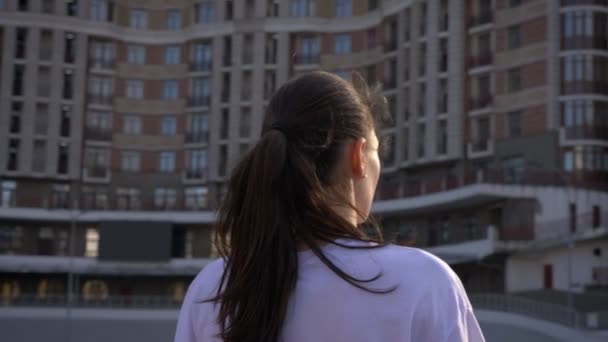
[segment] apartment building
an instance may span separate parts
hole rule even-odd
[[[347,78],[353,70],[382,85],[390,109],[380,124],[383,171],[373,212],[381,218],[387,235],[404,244],[427,248],[451,263],[470,291],[512,291],[540,288],[579,289],[608,283],[606,267],[608,191],[608,87],[608,5],[596,1],[494,0],[330,0],[233,0],[119,1],[99,0],[47,1],[0,0],[0,283],[6,298],[16,299],[23,294],[66,293],[69,269],[76,271],[75,292],[88,298],[145,295],[172,295],[178,303],[189,281],[214,253],[211,234],[215,207],[225,191],[225,182],[233,164],[259,137],[264,109],[275,88],[297,74],[323,69]],[[566,253],[578,255],[573,262],[583,264],[574,280],[564,279]]]

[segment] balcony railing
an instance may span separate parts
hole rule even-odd
[[[179,307],[182,301],[177,301],[171,296],[152,296],[130,295],[84,296],[75,294],[72,298],[72,307],[81,308],[144,308],[148,309],[157,308],[163,308],[170,309]],[[6,299],[3,305],[17,307],[51,307],[62,308],[66,306],[68,300],[67,295],[60,294],[41,296],[34,294],[20,294],[15,297]]]
[[[86,126],[85,129],[85,139],[91,140],[106,141],[111,141],[112,139],[112,131],[109,129],[102,129],[102,128]]]
[[[489,11],[487,12],[478,14],[478,15],[470,17],[469,22],[469,26],[472,27],[482,25],[489,23],[493,21],[493,12]]]
[[[484,53],[480,53],[479,55],[469,57],[468,63],[468,67],[470,68],[474,68],[489,65],[493,63],[493,54],[488,52]]]
[[[581,93],[590,94],[595,94],[608,95],[608,82],[604,81],[594,81],[578,80],[573,81],[566,81],[562,82],[562,94],[583,94]]]
[[[210,105],[210,96],[192,96],[188,98],[188,106],[191,107],[205,107]]]
[[[113,96],[108,94],[89,94],[88,96],[88,100],[90,104],[108,105],[112,105],[113,101]]]
[[[194,62],[190,63],[189,70],[193,72],[198,72],[211,71],[212,69],[212,62],[210,61],[192,61]]]
[[[566,50],[575,49],[597,49],[599,50],[608,49],[608,35],[602,34],[596,34],[592,36],[582,36],[562,37],[562,49]]]
[[[299,64],[318,64],[320,60],[320,56],[318,55],[297,55],[296,63]]]
[[[563,127],[565,134],[565,138],[569,140],[608,140],[608,126],[601,126],[589,126],[567,127]]]
[[[487,151],[489,146],[489,138],[481,138],[479,139],[478,139],[472,143],[472,147],[474,152],[480,152]]]
[[[385,52],[390,52],[396,50],[397,46],[397,40],[395,39],[393,40],[386,41],[383,43],[384,51]]]
[[[86,173],[87,177],[92,178],[105,178],[107,177],[109,173],[108,166],[97,165],[93,165],[86,168]]]
[[[608,185],[605,180],[608,173],[595,172],[583,173],[559,173],[554,171],[540,170],[526,170],[519,172],[517,177],[513,177],[511,170],[498,169],[466,173],[462,175],[448,175],[432,179],[415,181],[409,180],[401,180],[389,182],[380,182],[376,196],[377,201],[389,200],[414,197],[445,191],[452,190],[475,184],[529,185],[534,186],[568,186],[608,191]]]
[[[187,179],[193,179],[202,180],[207,178],[207,171],[203,169],[189,169],[185,171],[185,175]]]
[[[468,105],[469,110],[477,110],[485,108],[492,106],[493,102],[493,96],[488,94],[489,95],[484,95],[474,98],[470,98],[469,101],[469,107]]]
[[[587,5],[591,5],[608,6],[608,0],[561,0],[561,6],[564,7],[568,6]]]
[[[197,143],[208,142],[209,138],[209,132],[205,131],[190,131],[192,132],[187,132],[185,138],[186,143]]]
[[[114,69],[115,67],[115,60],[113,59],[92,58],[91,58],[89,61],[89,64],[90,68],[99,69]]]

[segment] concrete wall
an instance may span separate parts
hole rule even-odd
[[[552,265],[553,271],[552,283],[554,289],[563,290],[568,290],[568,249],[564,247],[530,253],[524,253],[513,255],[507,259],[505,268],[506,276],[506,291],[509,292],[540,289],[544,288],[544,265]],[[607,239],[584,242],[577,242],[572,254],[572,282],[575,290],[582,290],[584,285],[589,285],[592,281],[592,268],[600,266],[608,267],[608,241]],[[594,256],[593,252],[595,248],[600,248],[602,252],[602,257]]]

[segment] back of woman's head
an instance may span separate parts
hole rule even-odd
[[[344,143],[373,135],[374,125],[373,112],[383,109],[384,99],[370,92],[363,80],[358,78],[353,84],[325,71],[306,74],[288,82],[277,91],[268,105],[260,139],[235,167],[230,178],[226,196],[220,208],[215,240],[226,265],[216,300],[221,305],[218,320],[223,341],[277,341],[286,314],[289,297],[295,287],[297,276],[297,248],[303,246],[310,249],[334,272],[354,286],[366,289],[362,283],[370,280],[356,279],[345,273],[324,256],[319,244],[334,242],[338,237],[372,241],[361,228],[346,219],[336,211],[336,200],[341,201],[338,205],[349,207],[364,217],[342,192],[345,181],[338,176],[337,168]]]

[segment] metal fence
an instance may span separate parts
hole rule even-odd
[[[128,296],[95,296],[97,297],[76,295],[72,299],[72,307],[77,308],[130,308],[153,309],[176,309],[180,307],[181,301],[169,296],[144,296],[140,295]],[[54,295],[40,296],[33,294],[21,294],[12,298],[0,298],[0,307],[6,306],[17,307],[66,307],[68,303],[67,295]]]

